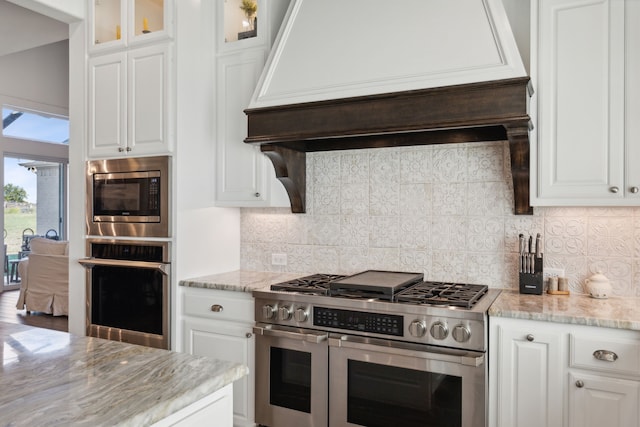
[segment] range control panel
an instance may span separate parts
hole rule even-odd
[[[363,312],[348,310],[319,307],[313,307],[313,325],[318,326],[373,333],[395,336],[403,336],[404,326],[404,317],[399,315],[395,315]]]

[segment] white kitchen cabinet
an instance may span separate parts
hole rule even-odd
[[[635,0],[537,0],[532,3],[532,62],[531,75],[536,93],[532,115],[537,116],[536,125],[532,135],[537,141],[537,149],[532,157],[537,163],[537,176],[532,174],[532,205],[589,206],[640,205],[640,173],[633,163],[640,154],[640,125],[636,119],[640,113],[640,50],[640,31],[636,24],[640,16],[640,4]]]
[[[489,423],[490,427],[565,426],[571,427],[598,426],[640,427],[640,332],[636,331],[569,324],[498,317],[490,317],[489,378]]]
[[[127,155],[167,154],[171,151],[170,122],[170,104],[171,65],[170,44],[160,43],[126,51],[96,56],[89,59],[89,128],[89,157],[97,158]]]
[[[561,325],[549,323],[491,317],[490,322],[490,347],[489,351],[490,363],[489,403],[490,425],[498,427],[562,427],[564,416],[563,409],[565,399],[563,393],[566,381],[564,373],[567,365],[566,335]]]
[[[604,425],[614,427],[631,427],[640,425],[640,332],[599,328],[573,328],[570,332],[570,348],[568,392],[569,400],[569,427],[598,426]]]
[[[92,0],[88,2],[88,17],[89,53],[98,53],[169,39],[172,35],[173,21],[173,0]]]
[[[238,31],[229,29],[229,20],[237,6],[233,6],[234,1],[226,2],[219,2],[216,10],[217,36],[215,101],[216,105],[215,127],[216,131],[216,184],[215,201],[217,206],[250,207],[275,206],[288,207],[290,203],[284,187],[276,179],[273,167],[258,147],[244,143],[247,133],[247,118],[244,112],[248,105],[264,66],[272,44],[290,0],[270,0],[266,2],[258,0],[257,27],[254,37],[229,41]]]
[[[182,322],[184,351],[197,355],[207,356],[218,359],[240,363],[249,367],[249,374],[234,383],[233,400],[234,426],[254,426],[255,379],[254,368],[255,340],[252,330],[254,322],[254,301],[250,293],[204,289],[185,288],[183,292],[183,317]]]

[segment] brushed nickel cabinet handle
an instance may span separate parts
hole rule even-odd
[[[261,197],[260,196],[260,193],[258,192],[257,192],[253,195],[257,198]]]
[[[211,306],[211,311],[216,312],[222,312],[223,310],[223,306],[218,304],[215,304]]]
[[[577,380],[575,384],[576,386],[576,387],[580,388],[584,387],[584,382],[581,380]]]
[[[534,337],[532,334],[528,334],[526,337],[526,338],[529,342],[533,342],[535,338]]]
[[[631,187],[629,191],[634,194],[638,193],[640,190],[638,187],[634,186],[632,187]]]
[[[613,193],[617,193],[619,192],[619,188],[616,186],[612,186],[614,187],[610,187],[609,191]]]
[[[123,152],[124,150],[124,148],[123,147],[119,147],[118,150],[119,152]]]
[[[598,350],[594,351],[593,355],[596,359],[609,362],[614,362],[618,359],[618,355],[614,352],[606,350]]]
[[[132,148],[130,147],[126,147],[126,151],[128,152],[132,151]]]
[[[245,336],[247,337],[245,338],[250,338],[252,337],[252,333],[247,332]]]

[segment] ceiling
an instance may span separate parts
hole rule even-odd
[[[32,11],[4,0],[0,0],[0,56],[6,55],[22,51],[68,39],[68,24],[56,20]]]

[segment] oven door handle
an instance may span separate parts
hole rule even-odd
[[[328,332],[312,331],[298,332],[301,330],[291,330],[282,328],[272,325],[257,325],[253,327],[253,332],[258,335],[291,339],[299,341],[304,341],[317,344],[328,339]]]
[[[169,274],[169,263],[163,263],[139,261],[135,261],[111,259],[89,258],[84,258],[77,261],[86,268],[91,268],[95,266],[120,267],[131,268],[144,268],[157,270],[165,275]]]
[[[460,364],[470,366],[478,367],[484,364],[485,354],[480,352],[450,349],[446,349],[439,347],[410,343],[406,343],[370,338],[356,336],[331,334],[329,340],[329,347],[335,347],[348,348],[366,351],[374,351],[394,355],[405,356],[430,360],[434,360]]]

